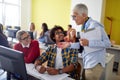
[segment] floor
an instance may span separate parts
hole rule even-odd
[[[6,73],[5,71],[2,75],[2,72],[4,71],[0,70],[0,80],[7,80],[6,77]],[[120,75],[116,75],[118,74],[115,72],[113,72],[113,76],[111,80],[120,80]],[[13,80],[13,79],[12,78],[12,80]]]

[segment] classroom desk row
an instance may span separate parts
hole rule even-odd
[[[52,76],[47,74],[48,73],[42,74],[41,74],[38,72],[36,70],[34,66],[34,64],[26,64],[26,66],[27,74],[28,74],[38,79],[44,80],[48,80],[49,77],[49,80],[57,80],[55,79],[64,80],[75,80],[73,79],[67,76],[69,75],[65,74]],[[101,79],[99,80],[111,80],[112,78],[113,71],[111,70],[113,69],[114,55],[107,53],[106,58],[106,66],[104,71],[102,75],[101,74]],[[79,62],[81,63],[82,66],[82,60],[83,59],[79,58]]]

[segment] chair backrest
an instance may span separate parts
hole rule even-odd
[[[6,30],[9,30],[7,29],[12,28],[12,26],[6,26]]]
[[[29,34],[32,40],[34,40],[34,37],[33,32],[29,31],[27,31]]]
[[[20,26],[14,26],[14,29],[20,30],[21,29]]]

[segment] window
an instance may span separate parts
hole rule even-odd
[[[0,23],[2,23],[2,4],[0,2]]]
[[[19,26],[20,26],[20,0],[0,0],[0,23],[2,23],[4,25]]]
[[[7,3],[15,4],[19,5],[19,1],[21,0],[3,0]]]

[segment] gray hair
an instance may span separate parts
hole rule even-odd
[[[23,30],[19,30],[16,34],[16,38],[19,40],[21,40],[21,36],[25,33],[29,33],[28,32]]]
[[[87,15],[88,15],[88,9],[86,5],[84,4],[78,4],[74,7],[73,11],[78,13],[80,15],[84,14],[83,13]]]

